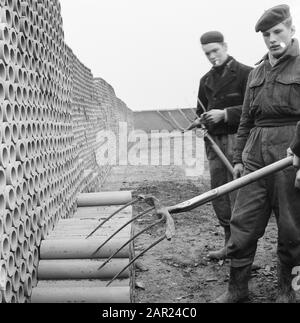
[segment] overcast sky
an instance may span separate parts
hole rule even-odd
[[[80,0],[60,0],[66,41],[80,60],[91,69],[95,77],[102,77],[113,86],[118,97],[124,101],[132,110],[167,109],[195,107],[200,77],[210,69],[210,65],[202,52],[199,39],[204,32],[211,30],[219,30],[223,32],[229,47],[229,53],[242,62],[252,66],[267,52],[261,34],[255,34],[254,28],[258,19],[265,10],[275,5],[285,3],[290,5],[297,31],[297,39],[300,34],[300,0],[292,0],[279,1],[273,0],[252,0],[245,1],[235,0]]]

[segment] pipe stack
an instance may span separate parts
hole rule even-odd
[[[76,147],[74,143],[71,114],[71,76],[70,64],[65,45],[60,12],[60,3],[56,0],[29,0],[25,1],[15,0],[2,0],[0,11],[0,209],[0,249],[2,265],[2,271],[6,273],[6,281],[2,299],[6,303],[17,301],[21,303],[30,297],[32,290],[36,283],[36,271],[39,259],[39,247],[41,242],[53,228],[60,218],[72,215],[76,208],[76,180],[80,178]]]
[[[41,259],[38,269],[38,275],[39,283],[32,296],[32,303],[51,303],[55,302],[64,303],[129,303],[131,298],[130,289],[130,271],[126,270],[111,287],[105,287],[108,281],[128,265],[131,254],[131,250],[129,246],[118,252],[110,262],[100,269],[106,259],[107,259],[123,246],[131,238],[131,227],[129,226],[108,243],[96,252],[100,245],[120,227],[129,221],[132,217],[132,207],[124,210],[100,228],[90,239],[86,239],[87,235],[97,227],[99,223],[106,219],[122,205],[132,201],[131,192],[108,192],[106,193],[81,194],[78,199],[78,210],[73,219],[61,220],[55,229],[41,245],[40,254]]]
[[[98,190],[109,169],[104,170],[97,166],[95,155],[97,147],[96,136],[99,129],[103,129],[111,120],[103,121],[103,110],[108,109],[101,106],[96,96],[93,75],[76,57],[70,48],[65,44],[60,4],[58,0],[0,0],[0,265],[1,275],[5,277],[4,291],[0,292],[0,300],[6,303],[15,302],[22,303],[29,300],[33,288],[37,283],[37,268],[39,260],[39,248],[42,242],[53,229],[60,219],[66,219],[73,216],[77,208],[76,200],[79,193]],[[117,123],[117,118],[113,118],[113,123]],[[117,108],[111,103],[111,109]]]

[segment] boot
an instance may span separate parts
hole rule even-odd
[[[292,267],[282,263],[281,261],[278,261],[277,269],[278,279],[278,297],[276,301],[276,303],[296,303],[296,294],[292,287],[293,276],[292,275]]]
[[[208,258],[211,260],[216,260],[220,261],[221,260],[225,260],[227,257],[227,253],[226,248],[231,235],[230,227],[224,227],[225,239],[225,243],[223,248],[219,250],[214,252],[210,252],[208,255]]]
[[[229,282],[228,291],[218,298],[214,303],[241,303],[247,301],[249,298],[249,294],[248,283],[250,279],[251,275],[251,271],[252,265],[249,265],[244,267],[238,268],[231,267],[230,272],[230,278]]]

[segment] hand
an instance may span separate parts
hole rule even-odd
[[[208,112],[204,114],[203,113],[203,118],[206,124],[210,125],[214,125],[224,120],[225,120],[225,112],[226,111],[222,110],[213,109]]]
[[[233,174],[234,180],[238,179],[238,178],[242,177],[244,170],[244,165],[240,163],[238,165],[237,163],[234,167],[234,171]]]

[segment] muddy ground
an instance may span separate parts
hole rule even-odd
[[[166,241],[157,246],[153,250],[143,257],[136,271],[136,279],[142,288],[137,287],[135,295],[135,303],[208,303],[223,293],[226,289],[229,276],[229,263],[210,262],[207,258],[208,252],[223,245],[223,231],[216,220],[211,203],[191,212],[174,216],[176,227],[176,237],[170,242]],[[261,268],[253,272],[253,277],[250,284],[251,288],[251,302],[258,303],[273,302],[276,297],[276,238],[277,234],[275,220],[272,219],[264,239],[261,241],[257,255],[256,264]],[[187,180],[186,182],[144,182],[136,191],[142,194],[152,194],[157,197],[167,205],[173,205],[202,193],[210,188],[207,182],[196,184]],[[139,238],[136,242],[136,253],[140,252],[160,237],[163,233],[163,229],[157,228]],[[136,232],[142,229],[153,222],[153,218],[147,217],[136,224]],[[142,203],[134,207],[134,215],[139,213],[146,208]]]
[[[213,211],[212,205],[208,204],[190,212],[174,216],[176,227],[176,236],[171,242],[165,241],[142,257],[136,272],[137,287],[135,293],[135,303],[209,303],[222,294],[226,289],[229,276],[229,263],[210,262],[207,258],[208,251],[223,247],[223,229],[219,226]],[[174,166],[133,166],[115,167],[103,190],[132,190],[134,195],[143,194],[151,194],[158,198],[164,205],[170,206],[197,196],[210,189],[209,178],[207,170],[198,177],[186,177],[186,168]],[[276,265],[277,229],[275,219],[272,218],[263,239],[260,241],[255,264],[258,268],[254,271],[250,284],[251,294],[251,303],[265,303],[274,302],[276,295],[277,280],[276,275]],[[155,228],[137,239],[135,245],[135,253],[139,253],[164,234],[163,228]],[[137,233],[155,220],[149,215],[138,221],[134,226]],[[134,216],[148,208],[145,204],[141,203],[134,206]]]

